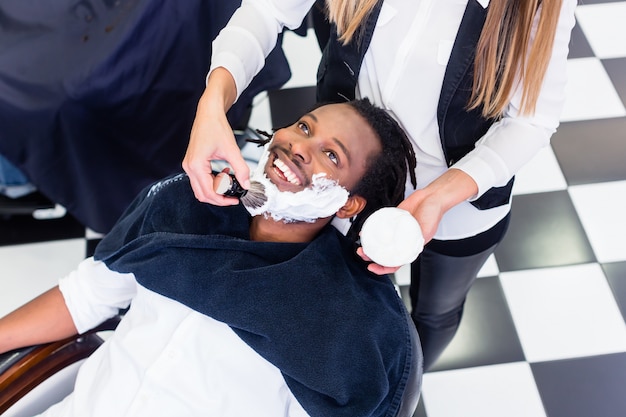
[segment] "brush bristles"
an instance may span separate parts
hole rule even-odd
[[[253,209],[257,209],[263,206],[267,201],[267,197],[265,194],[265,186],[259,182],[255,181],[251,181],[250,187],[244,195],[240,199],[243,205],[249,208]]]

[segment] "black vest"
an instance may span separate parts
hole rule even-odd
[[[476,142],[484,135],[496,119],[485,119],[481,114],[481,107],[468,112],[466,108],[470,98],[473,79],[473,66],[475,49],[488,11],[475,0],[469,0],[456,38],[445,74],[437,110],[440,137],[447,164],[451,166],[474,148]],[[363,57],[369,45],[383,1],[379,1],[363,27],[359,42],[354,40],[347,45],[343,45],[338,41],[336,27],[332,24],[330,38],[323,52],[317,76],[317,100],[323,102],[340,102],[355,99],[355,90]],[[511,194],[514,177],[505,186],[492,188],[471,204],[480,209],[487,209],[507,204]]]

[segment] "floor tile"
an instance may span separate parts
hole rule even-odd
[[[500,245],[496,248],[495,255],[500,271],[508,271],[585,263],[595,261],[595,257],[567,191],[558,191],[545,193],[513,196],[511,222],[508,231]]]
[[[573,185],[621,180],[626,179],[626,165],[625,161],[626,149],[626,117],[578,122],[562,123],[552,139],[552,147],[568,184]]]
[[[564,177],[558,162],[551,147],[548,146],[543,149],[516,174],[513,191],[513,195],[536,193],[567,189],[567,184]]]
[[[623,415],[626,408],[626,397],[623,390],[626,385],[626,353],[531,364],[531,368],[548,417],[615,417]]]
[[[57,284],[59,279],[71,272],[85,258],[85,239],[69,239],[64,240],[0,247],[0,264],[2,268],[2,291],[0,291],[0,317]]]
[[[317,74],[317,70],[321,57],[321,52],[312,29],[309,29],[307,36],[303,37],[289,31],[285,32],[283,40],[283,47],[286,56],[290,64],[292,75],[291,79],[282,88],[290,88],[308,86],[312,86],[316,84]]]
[[[428,417],[546,417],[532,374],[530,367],[527,363],[521,362],[483,367],[428,373],[424,375],[423,400]]]
[[[626,351],[626,326],[602,270],[598,264],[580,265],[529,271],[520,271],[500,274],[502,285],[527,361],[534,362],[604,354]]]
[[[602,267],[610,286],[619,308],[625,321],[626,321],[626,262],[618,262],[614,263],[603,264]]]
[[[272,123],[275,128],[283,127],[291,124],[298,120],[298,118],[310,110],[315,102],[315,87],[300,87],[298,88],[288,88],[272,91],[269,94],[270,106],[272,110]]]
[[[487,260],[484,266],[482,267],[477,276],[480,278],[483,277],[487,277],[494,276],[498,275],[499,271],[498,265],[494,255],[492,254]]]
[[[623,39],[626,39],[626,25],[623,24],[626,19],[626,2],[620,2],[597,4],[583,4],[578,6],[576,10],[576,17],[596,57],[603,58],[626,57],[626,44]]]
[[[626,260],[626,245],[624,241],[626,233],[626,180],[613,182],[590,184],[570,187],[569,193],[593,249],[598,262],[610,262]]]
[[[477,280],[473,285],[468,295],[461,324],[457,333],[452,341],[434,365],[431,370],[436,371],[521,361],[525,359],[498,277],[489,277]]]
[[[61,239],[76,238],[85,236],[85,227],[69,215],[56,219],[42,220],[38,220],[29,215],[18,215],[7,217],[0,217],[0,246],[36,242],[40,242]]]
[[[566,89],[566,100],[561,117],[561,121],[585,120],[616,117],[624,116],[626,111],[600,60],[594,57],[574,59],[568,61],[568,75]]]
[[[577,22],[572,30],[569,48],[569,52],[568,57],[570,59],[586,57],[590,57],[594,56],[593,52],[579,24]]]
[[[613,59],[606,59],[601,61],[609,77],[622,101],[622,102],[626,107],[626,58],[617,58]]]

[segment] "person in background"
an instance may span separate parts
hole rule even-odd
[[[247,206],[219,207],[196,201],[185,173],[169,177],[143,191],[98,246],[94,256],[86,259],[54,288],[0,320],[0,352],[61,339],[92,328],[130,305],[113,335],[81,366],[73,393],[42,416],[217,416],[222,417],[275,416],[380,416],[413,415],[421,382],[421,350],[411,320],[389,277],[374,275],[353,251],[361,223],[377,208],[396,205],[402,200],[405,187],[396,180],[415,164],[407,137],[387,113],[364,100],[317,107],[290,126],[276,131],[258,168],[277,193],[266,193],[268,205],[255,215]],[[348,239],[329,224],[334,217],[358,218]],[[283,197],[299,204],[285,207],[274,203]]]
[[[465,298],[479,271],[504,236],[509,222],[514,174],[547,144],[557,127],[564,102],[567,54],[577,0],[417,0],[326,0],[326,11],[331,28],[318,73],[318,100],[337,101],[363,96],[387,110],[398,120],[412,141],[417,159],[417,191],[409,190],[400,207],[411,212],[419,223],[427,245],[411,267],[411,313],[422,341],[426,369],[432,366],[453,337],[460,323]],[[224,115],[263,64],[263,59],[283,29],[298,26],[315,0],[244,0],[215,41],[207,84],[199,103],[183,165],[198,200],[224,205],[237,203],[212,192],[211,159],[228,160],[243,186],[248,186],[248,171]],[[395,269],[372,264],[370,270],[387,274]]]

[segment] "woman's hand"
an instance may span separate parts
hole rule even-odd
[[[415,191],[397,207],[409,211],[419,224],[424,238],[424,244],[432,240],[445,213],[454,206],[476,195],[478,191],[478,187],[472,178],[464,172],[457,169],[450,169],[423,189]],[[380,275],[392,273],[400,268],[389,268],[373,263],[367,266],[370,271]],[[356,252],[366,261],[371,261],[363,252],[361,247]]]
[[[249,188],[249,168],[242,156],[226,116],[226,112],[234,100],[236,89],[232,76],[224,68],[217,68],[211,73],[207,87],[199,101],[195,119],[192,127],[189,144],[182,165],[184,170],[188,174],[195,197],[200,201],[217,205],[233,205],[238,204],[238,199],[225,197],[215,193],[213,185],[214,178],[211,160],[223,160],[228,162],[234,171],[237,179],[244,188]]]

